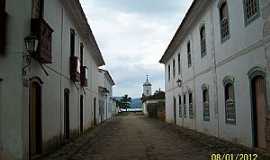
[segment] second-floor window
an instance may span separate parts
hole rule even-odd
[[[170,65],[168,65],[168,81],[170,81],[170,76],[171,74],[170,71],[171,73],[170,69]]]
[[[83,65],[84,57],[84,47],[83,43],[80,43],[80,61],[81,65]]]
[[[256,19],[259,15],[259,0],[246,0],[242,1],[244,2],[244,7],[245,23],[248,24],[252,22],[252,21]]]
[[[176,69],[176,63],[174,58],[173,63],[173,76],[175,79]]]
[[[200,42],[201,46],[201,57],[203,57],[207,54],[206,49],[206,39],[205,26],[203,25],[200,29],[200,40],[201,44]]]
[[[74,29],[70,29],[70,54],[73,58],[75,55],[75,30]]]
[[[181,72],[181,58],[179,53],[178,55],[178,72],[179,76]]]
[[[230,35],[229,19],[228,8],[227,2],[225,0],[220,6],[219,10],[220,14],[220,20],[221,40],[223,42],[229,39]]]
[[[191,67],[192,66],[191,53],[191,47],[190,40],[187,44],[187,55],[188,63],[188,67]]]

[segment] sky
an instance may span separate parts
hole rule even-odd
[[[101,51],[106,64],[103,68],[108,70],[116,83],[113,89],[113,96],[122,96],[127,94],[133,98],[141,97],[142,93],[142,86],[146,79],[146,75],[150,75],[150,81],[152,84],[152,91],[160,89],[164,90],[165,84],[164,65],[160,64],[159,61],[164,53],[192,2],[192,0],[80,0],[91,28]]]

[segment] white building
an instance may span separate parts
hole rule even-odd
[[[112,88],[115,84],[111,76],[107,70],[99,69],[99,73],[98,75],[99,81],[98,79],[99,95],[99,106],[100,112],[99,114],[100,118],[99,118],[101,122],[109,119],[112,118],[113,114],[115,113],[115,109],[113,105],[113,99],[112,94],[113,89]]]
[[[0,155],[0,159],[11,160],[15,159],[17,160],[34,158],[49,151],[54,149],[71,137],[77,136],[87,129],[94,126],[97,121],[97,117],[99,113],[97,76],[98,78],[98,67],[105,64],[93,34],[80,4],[79,0],[49,0],[0,0],[0,67]],[[26,38],[34,39],[29,35],[34,35],[38,41],[38,46],[37,51],[25,47],[25,41],[29,42]]]
[[[270,121],[269,117],[270,105],[269,101],[270,97],[270,21],[270,0],[194,0],[191,6],[166,51],[160,61],[165,64],[166,112],[166,120],[177,125],[189,128],[230,141],[252,147],[266,148],[270,150]]]

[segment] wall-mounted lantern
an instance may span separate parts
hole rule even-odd
[[[28,36],[24,39],[25,43],[26,50],[29,54],[33,54],[37,52],[38,46],[38,42],[39,44],[38,38],[35,36],[31,35],[29,36]]]

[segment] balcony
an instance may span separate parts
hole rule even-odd
[[[88,85],[88,68],[85,66],[81,66],[81,72],[80,76],[81,84],[82,87],[87,87]]]
[[[79,58],[75,56],[71,56],[70,59],[70,76],[71,80],[75,82],[79,82],[80,80],[80,62]]]
[[[6,13],[5,11],[1,11],[0,9],[0,54],[3,54],[4,52],[6,40],[6,16],[7,18]]]
[[[44,64],[52,63],[52,36],[53,30],[43,18],[39,18],[37,19],[32,19],[31,24],[31,30],[34,35],[37,36],[39,41],[37,53],[33,54],[32,57],[36,59],[40,62]]]

